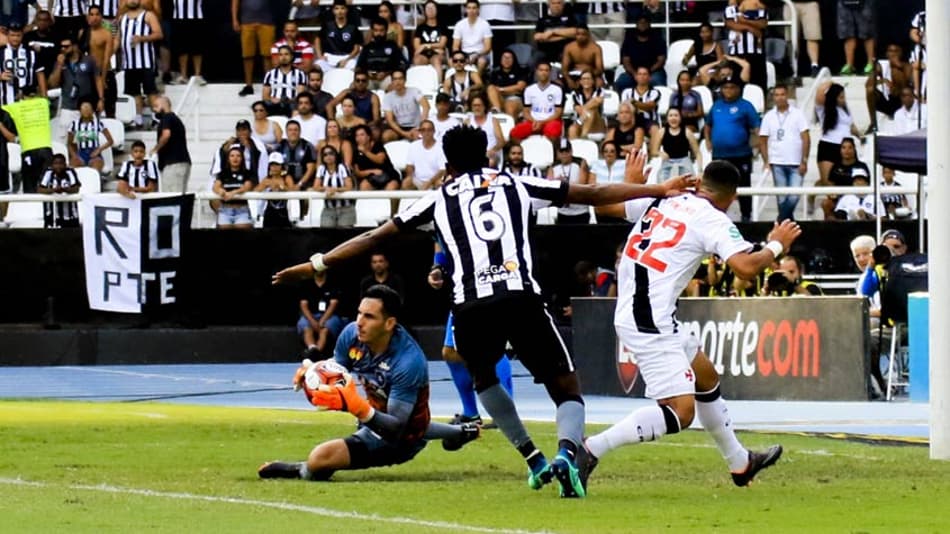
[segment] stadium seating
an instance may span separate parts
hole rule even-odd
[[[102,118],[100,120],[105,128],[107,128],[112,136],[115,149],[121,151],[125,150],[124,143],[125,145],[125,127],[123,123],[117,119],[107,118]]]
[[[673,42],[668,49],[667,58],[665,69],[667,76],[667,86],[676,88],[676,79],[680,71],[686,69],[686,66],[682,63],[682,59],[693,45],[694,41],[690,39],[682,39]]]
[[[510,131],[512,130],[516,123],[515,119],[511,116],[507,114],[503,113],[493,113],[492,116],[498,119],[502,133],[506,141],[510,139]]]
[[[286,131],[286,125],[289,120],[289,117],[281,115],[272,115],[267,118],[275,123],[280,127],[282,132],[287,132]],[[284,135],[286,138],[286,133]]]
[[[620,44],[612,41],[597,41],[597,44],[601,47],[603,59],[603,66],[605,71],[612,71],[619,67],[621,63],[621,57]]]
[[[671,96],[673,94],[673,90],[669,87],[663,86],[654,87],[660,92],[660,97],[657,108],[657,111],[661,118],[664,118],[669,108]]]
[[[39,202],[12,202],[8,204],[8,211],[4,220],[14,228],[43,228],[44,224],[43,209],[43,203]]]
[[[125,124],[129,124],[133,122],[136,116],[136,108],[134,99],[126,96],[124,97],[118,97],[116,104],[116,119]]]
[[[439,74],[434,67],[427,65],[411,66],[406,73],[406,86],[416,88],[425,95],[434,95],[438,93],[439,89]]]
[[[334,96],[338,95],[342,91],[348,88],[352,83],[354,75],[354,71],[349,69],[341,68],[334,68],[325,73],[322,88],[329,93]]]
[[[406,167],[408,164],[408,154],[410,142],[406,140],[397,140],[385,144],[384,148],[389,158],[393,165],[400,174],[404,175]]]
[[[775,66],[772,62],[766,61],[767,81],[767,90],[775,87],[777,81],[776,78],[776,70]]]
[[[89,167],[80,167],[75,169],[78,178],[80,182],[80,193],[86,194],[91,193],[101,193],[101,179],[98,171]]]
[[[604,91],[604,96],[603,113],[606,118],[615,118],[619,110],[620,100],[619,94],[615,91],[609,89]]]
[[[522,43],[515,43],[508,47],[515,55],[518,62],[522,67],[527,68],[533,71],[534,63],[534,49],[530,44]]]
[[[692,89],[697,92],[700,96],[702,103],[704,113],[708,113],[711,109],[714,102],[712,93],[708,87],[701,85],[695,85]]]
[[[545,170],[554,162],[554,152],[552,144],[546,137],[539,135],[532,135],[525,139],[521,143],[524,153],[524,160],[541,170]]]
[[[8,149],[9,171],[11,173],[16,173],[20,172],[22,167],[21,146],[17,143],[10,143],[7,145]]]
[[[747,83],[743,89],[742,98],[750,102],[755,108],[757,113],[761,114],[764,113],[765,101],[764,93],[761,87],[751,83]]]
[[[574,157],[579,157],[585,160],[590,168],[599,158],[599,150],[596,142],[586,139],[574,139],[570,141]]]

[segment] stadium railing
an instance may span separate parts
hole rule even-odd
[[[197,77],[191,76],[184,91],[177,102],[172,102],[173,111],[182,118],[186,128],[186,135],[190,134],[192,139],[196,140],[200,140],[200,120],[199,116],[200,102],[200,92],[198,89]],[[187,127],[192,125],[192,131],[188,132]]]

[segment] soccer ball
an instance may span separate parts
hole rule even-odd
[[[347,369],[333,360],[323,360],[310,365],[304,375],[302,387],[309,401],[321,385],[335,386],[338,385],[345,385],[346,375]]]

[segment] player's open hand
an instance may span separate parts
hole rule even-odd
[[[781,243],[785,251],[788,251],[791,245],[801,234],[802,230],[798,223],[792,220],[787,219],[780,222],[775,223],[772,231],[768,234],[767,241],[777,241]]]
[[[272,277],[272,285],[284,284],[308,279],[313,277],[314,271],[313,265],[309,262],[305,262],[282,270],[276,273]]]
[[[675,196],[680,194],[687,189],[695,187],[699,180],[691,174],[687,174],[668,179],[660,185],[665,188],[667,197]]]
[[[643,172],[647,161],[647,155],[645,151],[630,151],[626,157],[626,164],[624,176],[625,183],[644,184],[648,180],[649,172]]]

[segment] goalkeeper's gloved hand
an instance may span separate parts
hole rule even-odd
[[[343,383],[332,386],[324,385],[320,386],[311,399],[312,404],[329,410],[346,411],[352,414],[361,422],[365,422],[371,419],[375,412],[366,399],[359,394],[356,387],[356,382],[351,375],[345,374]]]
[[[299,390],[303,387],[304,380],[304,376],[309,368],[315,364],[309,358],[302,360],[301,365],[296,371],[292,382],[293,388],[295,392]]]

